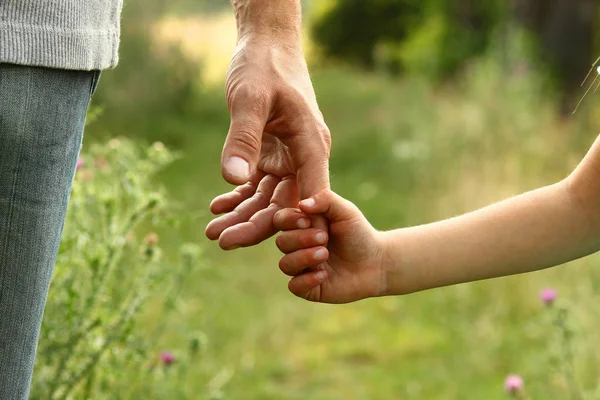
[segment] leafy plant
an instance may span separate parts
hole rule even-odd
[[[185,244],[180,247],[178,259],[172,261],[163,256],[155,230],[163,229],[172,220],[171,210],[174,206],[163,189],[154,182],[153,175],[177,158],[161,142],[144,149],[130,140],[119,138],[102,145],[95,145],[79,160],[61,245],[45,313],[32,388],[32,398],[54,399],[95,398],[115,392],[103,389],[118,387],[126,371],[129,383],[156,375],[156,361],[168,367],[175,362],[174,356],[156,359],[153,347],[165,328],[164,324],[143,332],[137,329],[137,318],[146,300],[159,291],[165,310],[172,309],[185,277],[198,265],[200,250],[196,245]],[[205,338],[198,334],[190,343],[190,356],[194,356]]]

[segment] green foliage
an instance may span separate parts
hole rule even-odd
[[[174,261],[163,257],[157,234],[148,230],[162,229],[172,218],[173,206],[167,197],[164,189],[153,182],[153,175],[174,160],[175,155],[158,142],[145,150],[128,140],[119,138],[102,145],[95,145],[83,155],[84,165],[77,171],[60,249],[45,313],[32,390],[32,399],[115,398],[110,393],[120,392],[124,396],[137,388],[137,396],[145,393],[130,382],[156,380],[164,372],[156,371],[155,343],[164,331],[164,323],[150,329],[141,329],[138,323],[138,314],[150,295],[162,299],[166,313],[173,308],[173,298],[178,295],[183,279],[198,265],[199,247],[189,244],[179,245],[179,255]],[[177,364],[184,364],[199,351],[196,344]]]
[[[160,235],[163,279],[134,320],[129,342],[116,341],[95,366],[97,372],[76,387],[72,398],[84,398],[89,385],[97,399],[347,399],[506,399],[501,383],[509,372],[523,375],[528,395],[535,399],[559,399],[567,397],[562,360],[548,364],[547,350],[562,358],[565,345],[552,329],[552,321],[542,321],[538,290],[553,285],[569,303],[568,326],[574,331],[573,370],[585,393],[595,387],[600,373],[600,354],[595,347],[597,327],[600,322],[598,255],[564,267],[539,273],[440,289],[401,298],[385,298],[337,307],[310,304],[293,297],[287,290],[287,278],[276,268],[280,255],[272,241],[253,248],[224,252],[204,238],[204,227],[212,217],[206,209],[213,197],[231,189],[220,177],[219,160],[229,120],[222,88],[204,91],[195,80],[194,67],[175,58],[157,58],[150,54],[142,16],[148,2],[136,0],[128,4],[121,66],[104,74],[95,101],[105,109],[103,117],[87,131],[86,145],[106,131],[148,140],[163,140],[184,155],[157,176],[182,207],[171,208],[178,229],[158,228],[169,220],[160,216],[156,230]],[[456,215],[517,193],[562,179],[582,157],[600,126],[598,113],[585,114],[594,97],[589,98],[576,117],[585,124],[555,121],[556,94],[546,89],[546,78],[520,57],[530,51],[518,41],[506,48],[494,48],[444,86],[434,86],[420,75],[397,80],[386,75],[341,68],[311,71],[319,102],[333,136],[331,167],[333,189],[358,204],[377,229],[392,229]],[[98,301],[111,302],[96,315],[119,316],[117,300],[139,291],[125,283],[145,272],[142,241],[122,252],[128,261],[118,264],[123,282],[108,285],[116,297],[101,295]],[[432,32],[423,28],[419,40],[425,44],[401,48],[407,64],[424,65],[406,70],[439,69],[437,62],[419,54],[419,47],[436,55],[444,46],[422,48],[430,41],[438,41],[449,28],[445,16],[427,20]],[[68,299],[54,304],[53,296],[67,296],[63,277],[54,280],[44,323],[62,335],[60,344],[82,328],[67,322]],[[40,356],[34,377],[35,399],[40,398],[58,371],[54,361],[65,355],[45,344],[46,329],[40,341]],[[179,260],[181,242],[205,243],[202,260],[219,268],[185,270]],[[94,348],[75,348],[63,373],[66,378],[84,366]],[[83,235],[100,235],[100,212],[93,210]],[[156,362],[159,351],[171,349],[178,360],[169,368]],[[73,284],[91,286],[89,266],[68,273],[85,274]],[[146,221],[135,230],[143,237],[150,229]],[[73,268],[62,259],[59,275]],[[312,7],[316,10],[330,2],[315,0]],[[117,183],[113,176],[97,193]],[[75,185],[83,185],[83,170],[79,172]],[[90,167],[94,155],[83,154]],[[98,202],[95,196],[79,203]],[[152,183],[147,193],[157,191]],[[128,167],[115,176],[123,177]],[[160,203],[167,209],[174,203]]]
[[[164,348],[187,347],[185,331],[191,328],[204,330],[211,344],[186,373],[171,368],[154,383],[132,377],[142,398],[205,399],[204,392],[230,399],[434,399],[455,400],[470,399],[505,400],[502,382],[508,373],[518,373],[525,379],[527,392],[533,399],[566,399],[563,364],[549,366],[547,353],[554,336],[551,323],[542,322],[543,307],[538,298],[540,288],[556,285],[562,297],[571,301],[569,320],[578,324],[574,349],[574,374],[586,392],[596,386],[600,356],[594,346],[600,315],[592,305],[599,302],[597,256],[563,268],[523,276],[440,289],[401,298],[385,298],[337,307],[309,304],[293,297],[287,290],[287,278],[276,268],[280,254],[271,241],[256,247],[223,253],[216,244],[206,244],[204,258],[219,267],[211,270],[211,275],[192,273],[186,279],[190,286],[177,297],[180,312],[167,316],[150,308],[139,328],[151,329],[157,321],[168,324],[170,332],[160,341]],[[506,63],[503,49],[491,51],[445,86],[434,86],[421,77],[397,78],[339,68],[313,71],[312,76],[322,111],[333,134],[331,166],[333,189],[357,204],[377,229],[397,228],[454,216],[512,195],[563,179],[593,141],[588,132],[598,131],[598,122],[582,130],[572,123],[557,123],[555,94],[547,88],[544,76],[519,57],[528,51],[518,39],[506,51],[513,57]],[[219,157],[230,120],[221,87],[213,92],[197,92],[190,100],[197,113],[147,110],[140,105],[131,113],[112,111],[110,130],[121,124],[132,126],[131,135],[154,137],[173,133],[160,127],[176,117],[183,140],[181,147],[184,156],[161,176],[171,194],[184,204],[179,215],[206,208],[212,198],[230,188],[220,177]],[[183,223],[176,233],[189,242],[206,242],[203,229],[211,218],[207,210],[200,220]],[[106,387],[103,396],[116,396],[114,387]],[[585,105],[577,118],[585,119]],[[148,119],[137,126],[140,114]],[[562,343],[551,348],[558,353]],[[119,88],[104,87],[108,93]]]
[[[495,31],[506,21],[507,2],[497,0],[484,2],[468,0],[450,2],[442,0],[382,0],[366,2],[359,0],[327,0],[315,7],[312,25],[313,38],[326,55],[345,60],[355,64],[370,67],[379,64],[395,72],[417,72],[436,77],[453,72],[466,60],[483,53],[489,44]]]

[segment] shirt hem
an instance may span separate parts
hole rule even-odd
[[[120,58],[118,53],[120,38],[119,29],[96,31],[71,31],[64,29],[57,29],[6,24],[0,23],[0,63],[8,63],[21,65],[74,70],[99,70],[116,67]]]

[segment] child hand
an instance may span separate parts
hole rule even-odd
[[[311,301],[329,303],[345,303],[381,295],[385,288],[385,277],[382,265],[383,242],[381,234],[373,228],[355,205],[329,190],[324,190],[314,196],[299,203],[300,209],[285,209],[278,212],[274,218],[275,227],[282,232],[277,238],[276,243],[279,249],[286,254],[280,261],[279,266],[284,273],[293,277],[289,283],[289,290],[296,295]],[[329,222],[329,237],[325,231],[309,227],[310,215],[324,214]]]

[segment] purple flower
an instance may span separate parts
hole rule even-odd
[[[84,162],[83,158],[79,158],[76,165],[76,169],[78,170],[84,166]]]
[[[523,380],[520,376],[516,375],[509,375],[506,379],[504,385],[506,393],[513,394],[513,395],[519,393],[523,388],[524,384]]]
[[[175,358],[174,354],[168,351],[163,351],[160,356],[162,363],[166,365],[170,365],[174,363],[175,362]]]
[[[548,288],[543,290],[540,294],[540,298],[544,304],[548,305],[552,305],[553,303],[556,299],[558,294],[556,290],[552,288]]]

